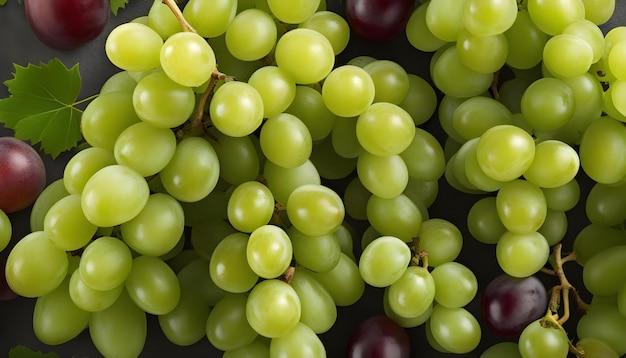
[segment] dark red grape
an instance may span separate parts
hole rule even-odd
[[[387,358],[391,357],[398,358],[408,358],[410,355],[410,341],[406,330],[400,326],[389,317],[382,315],[377,315],[369,318],[360,323],[352,333],[348,342],[347,349],[347,358]]]
[[[486,287],[481,299],[482,315],[487,326],[495,333],[504,337],[517,337],[527,325],[544,315],[547,309],[548,294],[542,282],[534,276],[523,278],[518,278],[503,274],[491,281]]]
[[[108,23],[110,16],[110,0],[25,0],[24,4],[27,17],[30,25],[37,37],[46,45],[53,48],[66,50],[79,47],[91,41],[100,35]]]
[[[346,0],[346,18],[352,30],[366,39],[378,41],[388,40],[396,36],[403,31],[408,20],[415,6],[415,0]]]
[[[42,159],[38,153],[33,147],[26,143],[13,137],[0,137],[0,209],[7,213],[11,213],[19,211],[27,207],[33,203],[45,186],[46,182],[46,170]]]
[[[6,258],[0,258],[0,301],[8,301],[18,297],[18,296],[9,286],[6,280],[5,273]]]

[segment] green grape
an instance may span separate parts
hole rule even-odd
[[[403,193],[393,198],[383,198],[373,194],[369,199],[366,207],[368,220],[373,227],[381,234],[387,236],[394,236],[405,242],[410,242],[419,235],[423,219],[420,209]]]
[[[437,118],[442,128],[449,138],[448,139],[453,143],[457,143],[459,147],[467,140],[459,134],[454,127],[453,122],[453,117],[454,113],[460,104],[467,100],[467,98],[459,98],[447,95],[444,95],[438,106],[437,114]],[[450,153],[456,152],[456,148]]]
[[[173,34],[163,44],[160,54],[160,59],[161,67],[167,76],[175,82],[183,86],[192,87],[196,87],[200,86],[209,80],[216,69],[216,57],[211,47],[203,37],[193,32],[184,31]]]
[[[20,239],[10,251],[6,259],[5,274],[7,283],[12,291],[21,296],[32,298],[42,296],[51,292],[58,287],[67,275],[69,263],[67,254],[63,250],[58,248],[48,237],[44,231],[37,231],[29,234]]]
[[[388,293],[390,288],[386,287],[383,293],[383,310],[386,316],[390,318],[396,322],[399,326],[406,328],[411,328],[420,326],[426,324],[432,312],[433,305],[429,306],[423,313],[418,315],[414,317],[403,317],[395,313],[391,308],[389,304]]]
[[[224,134],[211,127],[208,131],[213,138],[210,142],[216,153],[220,166],[220,179],[232,185],[238,185],[258,178],[260,171],[260,163],[257,149],[250,136],[234,137]]]
[[[356,132],[357,138],[364,150],[371,154],[379,156],[387,156],[400,154],[409,147],[414,140],[415,134],[415,125],[410,115],[399,106],[386,102],[378,102],[371,105],[360,114],[356,123]]]
[[[231,81],[224,84],[216,90],[210,104],[210,114],[212,123],[216,129],[225,134],[234,137],[241,137],[246,136],[254,132],[262,123],[264,114],[263,99],[257,90],[251,85],[245,82]]]
[[[166,261],[170,267],[175,271],[173,272],[179,273],[182,269],[186,267],[192,262],[197,259],[201,258],[195,251],[194,249],[190,248],[184,249],[178,254],[174,257]]]
[[[145,205],[149,196],[149,189],[146,180],[132,169],[121,165],[109,165],[99,170],[86,182],[81,195],[81,206],[86,218],[96,226],[105,227],[111,227],[128,221],[138,215]]]
[[[178,303],[180,296],[180,285],[174,272],[164,261],[157,257],[141,255],[135,258],[132,263],[132,268],[125,282],[125,287],[131,298],[141,309],[150,314],[159,315],[165,314],[172,311]]]
[[[282,68],[291,73],[294,79],[297,84],[310,84],[318,82],[325,78],[331,71],[335,63],[335,59],[333,47],[327,38],[317,31],[305,28],[297,28],[287,32],[277,41],[275,49],[275,58],[277,66]]]
[[[296,85],[295,97],[285,112],[293,115],[299,118],[307,127],[311,135],[312,141],[318,141],[326,138],[331,131],[336,121],[337,116],[329,110],[325,104],[322,94],[317,90],[309,86],[303,85]]]
[[[390,236],[382,236],[375,239],[365,247],[359,259],[359,270],[365,282],[374,287],[385,287],[389,286],[399,279],[404,273],[412,257],[411,251],[408,245],[403,241],[396,237]]]
[[[626,245],[626,235],[622,230],[591,223],[580,230],[576,235],[573,242],[573,251],[576,252],[576,261],[584,266],[589,259],[598,253],[615,246]]]
[[[341,253],[339,261],[330,271],[317,273],[311,272],[313,276],[328,292],[337,306],[343,307],[352,305],[358,301],[363,295],[365,290],[365,283],[360,273],[357,263],[344,253]]]
[[[564,0],[556,1],[534,0],[529,0],[526,6],[532,21],[545,33],[552,36],[560,34],[570,24],[585,17],[585,6],[582,0]]]
[[[545,237],[547,241],[549,246],[551,247],[559,243],[565,236],[567,231],[568,225],[568,221],[566,213],[562,211],[556,211],[548,209],[546,217],[544,222],[540,228],[537,231]]]
[[[115,143],[113,152],[117,163],[130,167],[136,171],[142,176],[147,177],[154,175],[161,171],[173,157],[176,147],[176,137],[173,131],[167,128],[159,128],[145,122],[140,122],[132,125],[127,128],[120,133]]]
[[[350,217],[357,220],[367,220],[367,202],[372,194],[367,190],[358,177],[353,177],[348,183],[344,191],[343,198],[346,214]]]
[[[440,305],[450,308],[459,308],[465,306],[471,302],[477,294],[478,288],[478,281],[474,273],[466,266],[458,262],[450,261],[437,266],[432,270],[431,274],[435,284],[435,293],[434,300]]]
[[[335,55],[339,54],[348,46],[350,35],[350,30],[348,22],[345,19],[335,12],[322,10],[323,11],[317,11],[308,18],[298,24],[298,27],[311,29],[319,32],[325,36],[332,45]]]
[[[177,276],[181,291],[181,295],[184,293],[189,293],[201,299],[204,304],[209,307],[215,306],[219,300],[226,296],[227,292],[218,287],[212,280],[210,274],[210,262],[203,258],[198,258],[196,257],[180,270],[178,271]],[[203,324],[203,334],[205,334],[205,328]]]
[[[426,9],[426,25],[433,35],[443,41],[450,42],[456,41],[459,34],[464,27],[463,20],[464,7],[465,1],[461,5],[459,2],[452,0],[430,0]]]
[[[191,346],[206,337],[206,325],[212,306],[207,305],[205,300],[201,297],[196,295],[191,291],[182,289],[178,303],[174,309],[166,314],[158,316],[158,322],[162,332],[169,341],[179,346]]]
[[[133,104],[135,111],[140,119],[157,127],[162,128],[171,128],[179,126],[189,119],[195,109],[195,95],[192,89],[178,83],[173,80],[163,71],[158,71],[148,75],[139,81],[133,93]]]
[[[619,356],[626,354],[626,343],[623,338],[626,331],[626,318],[620,314],[616,304],[596,304],[588,309],[585,315],[581,317],[576,326],[576,333],[580,339],[591,338],[599,339],[611,348]]]
[[[432,79],[437,88],[446,95],[462,98],[474,97],[480,95],[486,91],[491,85],[493,77],[493,73],[483,73],[475,71],[463,64],[461,58],[455,45],[444,50],[439,57],[433,59]]]
[[[605,23],[610,19],[613,14],[615,10],[615,0],[582,0],[584,4],[585,8],[585,18],[591,21],[597,25],[600,25]]]
[[[290,283],[291,287],[295,290],[300,300],[301,306],[301,315],[300,322],[305,324],[318,334],[324,333],[331,329],[335,323],[337,318],[337,308],[332,297],[322,284],[315,279],[307,270],[296,268],[295,273]]]
[[[255,181],[249,181],[238,185],[231,194],[228,203],[227,211],[230,224],[239,231],[250,233],[262,226],[268,224],[274,212],[274,199],[270,190],[267,186]]]
[[[419,240],[418,247],[419,251],[426,251],[428,254],[428,265],[432,267],[437,267],[441,265],[455,260],[460,253],[463,245],[463,237],[459,228],[454,224],[446,219],[438,218],[432,218],[422,222],[418,236]]]
[[[579,149],[580,164],[585,173],[592,179],[597,182],[605,184],[613,184],[622,180],[626,175],[626,159],[621,155],[626,149],[626,127],[614,118],[603,116],[592,121],[583,135]]]
[[[116,66],[123,70],[132,71],[145,71],[156,68],[160,65],[159,54],[164,42],[158,32],[145,24],[129,22],[117,26],[108,34],[105,44],[106,57]]]
[[[320,5],[320,0],[301,0],[286,2],[279,0],[267,0],[268,7],[276,18],[282,22],[289,24],[299,24],[310,18],[317,10]]]
[[[72,194],[62,198],[52,205],[44,218],[43,230],[51,241],[60,249],[64,251],[72,251],[80,249],[90,241],[96,232],[98,227],[87,220],[82,211],[81,204],[81,196],[78,194]]]
[[[68,160],[64,169],[62,181],[68,194],[81,194],[87,181],[99,170],[107,166],[117,164],[112,151],[98,147],[89,147],[78,152]]]
[[[360,155],[365,152],[358,140],[356,133],[356,124],[359,117],[351,117],[347,118],[343,118],[336,120],[330,134],[332,145],[337,154],[345,158],[356,158]]]
[[[6,213],[2,210],[0,210],[0,251],[4,250],[8,245],[11,239],[12,233],[13,231],[11,222],[9,218]],[[43,229],[38,230],[30,230],[33,231],[42,231]]]
[[[79,266],[81,280],[87,286],[95,290],[105,291],[115,289],[126,281],[133,265],[133,260],[131,252],[126,244],[118,238],[105,236],[96,239],[87,245],[82,254]]]
[[[435,36],[428,27],[426,20],[426,14],[429,3],[429,0],[418,4],[411,14],[405,26],[405,34],[410,45],[419,50],[425,52],[434,52],[448,42]]]
[[[175,257],[182,252],[186,245],[186,237],[183,233],[183,235],[181,235],[174,247],[170,249],[170,250],[163,254],[158,256],[160,258],[164,261],[167,261]]]
[[[264,114],[263,117],[268,118],[276,116],[285,111],[290,106],[296,95],[296,85],[294,80],[290,74],[281,68],[274,66],[264,66],[253,72],[248,80],[248,84],[255,88],[261,96],[263,101]]]
[[[558,77],[571,77],[581,75],[589,70],[594,58],[594,54],[593,49],[589,43],[582,38],[572,34],[562,33],[550,38],[545,45],[543,53],[543,63],[552,74]],[[574,61],[563,61],[564,56]]]
[[[163,185],[169,194],[179,201],[190,202],[198,201],[209,195],[215,188],[219,178],[220,166],[216,151],[207,140],[199,137],[187,137],[179,142],[172,159],[160,173],[160,177]]]
[[[123,284],[108,290],[96,290],[86,285],[83,281],[80,275],[80,271],[78,268],[72,271],[70,278],[68,291],[72,301],[76,306],[85,311],[94,312],[103,310],[109,307],[117,300],[121,293],[125,288]]]
[[[527,277],[532,275],[539,271],[547,262],[550,252],[550,248],[546,239],[540,232],[520,233],[505,232],[498,241],[496,245],[496,258],[498,263],[502,270],[511,276],[518,277]]]
[[[83,331],[87,328],[90,316],[90,312],[83,310],[75,305],[70,296],[68,288],[70,278],[66,278],[56,289],[51,292],[41,296],[36,299],[33,312],[33,330],[38,340],[48,345],[59,345],[70,341],[75,338]]]
[[[260,277],[249,266],[246,253],[249,235],[242,233],[233,233],[223,238],[216,246],[212,254],[209,267],[211,280],[220,288],[228,292],[237,293],[247,292],[254,287]]]
[[[124,92],[132,92],[134,89],[137,83],[134,78],[130,77],[130,72],[122,70],[115,73],[108,78],[103,84],[100,89],[99,94],[102,95],[106,93],[119,91]]]
[[[626,246],[621,244],[613,246],[600,251],[589,257],[586,262],[583,268],[582,276],[585,287],[592,295],[606,295],[615,294],[626,281],[622,274],[625,264]]]
[[[366,65],[376,60],[376,58],[371,56],[365,55],[360,55],[350,59],[346,64],[348,65],[352,65],[363,68]]]
[[[269,54],[275,46],[277,39],[277,28],[275,23],[270,14],[258,9],[246,9],[235,16],[227,27],[225,34],[225,42],[229,52],[237,59],[245,61],[252,61],[261,59]]]
[[[485,174],[493,179],[501,181],[511,181],[521,176],[528,168],[531,164],[534,157],[535,149],[535,144],[533,139],[527,132],[520,128],[512,125],[497,125],[485,131],[479,140],[476,154],[479,165]]]
[[[471,184],[467,178],[465,174],[464,167],[456,164],[457,160],[457,155],[455,154],[449,158],[444,175],[444,177],[447,183],[454,189],[464,193],[471,194],[484,194],[484,191],[480,190]],[[456,172],[463,175],[463,177],[459,177]],[[462,173],[457,171],[460,169]]]
[[[524,92],[527,88],[532,82],[532,81],[516,77],[512,77],[514,78],[507,79],[502,82],[499,88],[500,102],[502,104],[513,114],[521,114],[521,98]]]
[[[477,96],[468,99],[459,104],[454,111],[452,117],[452,124],[456,132],[466,140],[479,137],[488,129],[497,125],[512,124],[512,114],[506,106],[493,98],[481,96]]]
[[[64,178],[60,178],[55,180],[46,186],[39,195],[33,204],[30,215],[30,228],[31,232],[39,231],[43,231],[44,225],[44,220],[47,213],[52,206],[61,199],[69,195],[64,183]],[[0,210],[0,248],[4,249],[11,238],[12,232],[11,224],[7,215]]]
[[[616,304],[619,312],[623,317],[626,317],[626,284],[623,284],[618,291],[616,295],[616,300],[617,300]]]
[[[164,40],[178,32],[182,32],[183,30],[182,26],[168,6],[161,1],[155,0],[154,1],[147,14],[147,25],[158,33]]]
[[[579,339],[576,344],[576,348],[585,352],[585,356],[589,358],[618,358],[617,354],[611,347],[601,340],[596,338],[588,337],[587,338]]]
[[[446,353],[450,354],[450,351],[449,351],[442,346],[434,337],[432,332],[430,328],[431,323],[430,320],[427,320],[424,325],[425,335],[426,340],[429,346],[435,350],[436,351],[442,353]]]
[[[521,355],[519,351],[518,344],[515,342],[500,342],[492,345],[488,348],[482,352],[479,358],[499,358],[503,357],[516,358],[521,358]]]
[[[435,341],[446,351],[457,354],[466,354],[473,351],[478,347],[482,335],[480,326],[476,318],[469,311],[464,308],[449,308],[442,305],[435,305],[429,321],[429,329]]]
[[[115,91],[101,94],[87,105],[81,117],[81,132],[88,143],[94,147],[100,147],[113,152],[115,142],[122,131],[132,125],[140,121],[133,107],[133,101],[132,92],[126,91]]]
[[[339,155],[335,150],[332,144],[332,138],[328,135],[327,137],[317,142],[313,142],[312,152],[309,159],[316,167],[321,177],[325,179],[336,180],[346,178],[353,173],[356,168],[357,158],[345,158]]]
[[[406,96],[398,105],[410,114],[413,119],[415,125],[418,126],[424,124],[432,117],[436,110],[437,104],[437,97],[432,85],[423,78],[414,74],[408,74],[409,80],[409,90]]]
[[[264,337],[259,336],[259,337],[249,344],[240,348],[224,352],[221,358],[270,358],[269,351],[269,344]]]
[[[545,326],[541,324],[541,318],[529,324],[521,333],[518,344],[520,353],[523,358],[540,357],[562,357],[564,358],[568,356],[569,347],[567,334],[560,328],[556,328],[552,326]]]
[[[326,358],[326,349],[320,338],[312,329],[302,322],[298,322],[296,326],[288,332],[283,335],[272,339],[270,345],[270,357],[291,357],[314,358]]]
[[[219,71],[224,74],[227,74],[240,81],[247,81],[253,72],[267,64],[263,60],[263,59],[248,61],[237,58],[231,53],[226,43],[226,34],[220,36],[206,39],[213,50],[217,59],[219,59]]]
[[[283,274],[288,269],[292,259],[293,253],[293,249],[292,244],[288,235],[283,229],[277,226],[268,224],[259,227],[252,231],[248,239],[246,252],[248,265],[259,277],[267,279],[276,278]]]
[[[559,128],[566,124],[573,116],[575,105],[574,93],[567,83],[557,78],[550,78],[546,77],[538,80],[530,84],[522,96],[521,103],[521,113],[532,128],[540,130],[551,130]]]
[[[433,205],[438,195],[439,189],[439,184],[438,180],[425,181],[417,179],[410,177],[406,188],[403,193],[415,202],[419,199],[426,208],[428,208]]]
[[[294,168],[287,168],[281,167],[267,160],[263,170],[263,175],[276,201],[282,205],[286,205],[290,195],[294,190],[302,185],[309,184],[321,185],[321,178],[316,168],[309,159],[303,164]]]
[[[580,199],[580,186],[576,178],[575,178],[560,186],[552,188],[541,188],[545,196],[548,209],[558,211],[568,211],[574,208]]]
[[[381,234],[371,225],[366,228],[362,234],[360,244],[361,253],[372,241],[381,236]]]
[[[500,238],[506,231],[506,229],[499,218],[496,205],[496,198],[491,196],[478,199],[471,207],[467,216],[467,223],[470,234],[478,241],[487,244],[496,244]]]
[[[363,112],[373,103],[375,96],[375,83],[370,74],[363,68],[353,65],[342,65],[332,70],[326,78],[322,87],[322,96],[324,104],[330,111],[338,116],[345,117],[352,117],[360,115]]]
[[[191,227],[191,232],[190,243],[197,255],[209,261],[216,246],[222,239],[231,234],[237,232],[228,222],[227,220],[219,218],[212,218]]]
[[[603,110],[608,116],[613,118],[621,122],[626,122],[626,116],[622,113],[626,111],[620,101],[626,95],[624,90],[625,90],[624,82],[616,79],[611,82],[611,86],[606,90],[603,100]]]
[[[409,90],[410,85],[408,75],[406,71],[399,63],[389,60],[375,60],[362,67],[369,74],[373,81],[375,89],[374,102],[385,102],[397,105],[405,98]]]
[[[216,1],[208,0],[190,0],[184,6],[182,11],[184,17],[200,36],[207,38],[217,37],[225,33],[228,27],[238,12],[238,1],[232,0],[222,0]]]
[[[304,184],[294,189],[289,196],[286,206],[287,214],[292,225],[299,231],[307,235],[316,236],[325,235],[334,232],[343,222],[345,215],[345,209],[341,198],[335,191],[330,188],[320,184]]]
[[[563,34],[569,34],[577,36],[581,38],[591,46],[593,52],[592,61],[593,64],[600,60],[604,52],[604,34],[598,25],[587,19],[582,19],[573,22],[563,30]]]
[[[253,329],[259,334],[269,338],[274,338],[282,336],[290,331],[298,324],[301,314],[301,306],[299,296],[292,287],[286,282],[275,279],[270,279],[259,282],[250,292],[246,304],[246,315],[248,322]]]
[[[508,50],[506,64],[517,69],[530,69],[541,63],[543,56],[543,49],[549,38],[548,34],[542,31],[533,20],[526,9],[520,9],[513,24],[504,34],[508,43]]]
[[[501,34],[512,26],[516,18],[518,11],[518,3],[513,0],[504,1],[488,0],[467,0],[464,4],[462,18],[464,27],[470,32],[477,36],[492,36]]]
[[[355,230],[352,226],[348,221],[344,221],[344,222],[338,229],[335,233],[338,238],[340,244],[340,248],[341,252],[348,256],[356,262],[356,258],[354,254],[354,237],[356,234]]]
[[[308,160],[312,150],[312,140],[310,132],[304,123],[297,117],[288,113],[282,113],[274,117],[268,118],[262,126],[259,136],[261,149],[267,160],[272,162],[277,165],[287,168],[294,168],[303,164]]]
[[[456,154],[456,162],[455,172],[458,177],[463,179],[467,178],[467,183],[463,183],[464,185],[473,187],[486,192],[495,192],[504,186],[506,181],[495,180],[487,175],[482,169],[478,161],[477,152],[479,137],[475,137],[465,142]]]
[[[621,224],[626,219],[624,198],[626,198],[626,183],[621,182],[613,185],[609,185],[600,183],[595,183],[591,188],[586,199],[585,206],[585,212],[588,218],[591,223],[597,224],[609,227]]]
[[[426,268],[419,266],[409,266],[398,280],[388,287],[388,296],[389,306],[392,311],[399,316],[407,318],[415,317],[423,313],[432,306],[434,300],[435,290],[435,284],[431,274]]]
[[[463,30],[459,35],[456,46],[461,62],[470,69],[482,73],[493,73],[499,70],[505,64],[508,54],[508,43],[505,35],[501,33],[483,36],[474,34],[467,30]]]
[[[545,220],[547,209],[547,205],[542,190],[536,185],[521,179],[517,179],[506,183],[500,188],[496,196],[496,205],[498,214],[501,221],[508,231],[516,233],[530,233],[537,230],[541,226]]]
[[[98,351],[105,357],[139,357],[144,348],[147,336],[147,315],[132,300],[128,294],[124,291],[113,305],[104,310],[92,313],[89,322],[89,333],[91,340]]]
[[[225,296],[213,307],[206,322],[206,335],[210,343],[216,348],[220,350],[226,351],[240,348],[254,341],[257,337],[257,333],[249,324],[246,317],[246,313],[247,295],[240,293],[237,294],[233,293]]]
[[[333,232],[325,235],[313,236],[304,234],[296,229],[293,225],[286,229],[292,244],[294,258],[298,265],[315,272],[326,272],[335,267],[339,260],[342,251],[337,233]]]
[[[400,155],[378,156],[365,152],[359,155],[357,162],[357,173],[363,185],[373,194],[382,198],[390,199],[396,197],[402,193],[407,185],[409,176],[407,166]]]

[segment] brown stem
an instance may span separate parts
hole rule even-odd
[[[493,78],[491,86],[491,91],[495,100],[500,101],[500,97],[498,88],[499,78],[500,71],[496,71],[493,76]]]
[[[285,206],[279,203],[275,203],[275,206],[274,211],[272,215],[271,222],[272,223],[286,230],[286,226],[282,219],[279,212],[287,210]]]
[[[203,125],[204,111],[207,103],[212,96],[215,87],[218,81],[226,79],[226,75],[222,73],[215,69],[212,74],[206,89],[202,94],[198,101],[196,112],[194,117],[191,123],[191,129],[194,130],[205,127]]]
[[[184,31],[189,32],[197,33],[197,32],[188,22],[184,17],[183,13],[182,12],[177,4],[175,0],[162,0],[162,3],[168,6],[182,27]]]
[[[289,284],[290,284],[295,274],[295,267],[293,266],[291,266],[287,268],[287,270],[278,278],[281,280]]]

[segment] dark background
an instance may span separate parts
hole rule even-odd
[[[11,79],[15,64],[25,66],[30,63],[47,62],[56,56],[69,67],[79,63],[83,84],[79,99],[95,94],[107,78],[118,70],[105,58],[104,43],[107,34],[116,25],[147,13],[153,0],[133,0],[112,19],[100,37],[80,49],[69,51],[59,51],[48,48],[38,41],[28,25],[23,8],[16,0],[10,0],[0,10],[0,82]],[[478,197],[461,193],[451,188],[442,177],[437,201],[429,208],[430,217],[444,218],[456,224],[464,234],[464,248],[458,260],[472,269],[479,279],[479,293],[467,307],[480,321],[479,300],[485,285],[501,272],[495,259],[495,246],[480,244],[467,233],[466,218],[468,210]],[[0,302],[0,357],[5,356],[11,347],[22,345],[45,352],[53,351],[64,357],[100,357],[92,344],[87,331],[71,342],[57,346],[48,346],[38,341],[32,330],[32,313],[35,299],[20,298],[7,302]],[[402,34],[392,41],[373,43],[352,35],[350,46],[337,58],[337,64],[341,64],[358,55],[368,55],[381,59],[395,60],[409,72],[430,80],[428,73],[430,54],[423,53],[411,47]],[[382,290],[368,287],[362,299],[353,306],[339,308],[339,316],[335,326],[321,337],[327,349],[328,357],[336,358],[345,356],[345,346],[352,331],[365,317],[382,313]],[[220,357],[221,353],[213,348],[206,338],[191,347],[179,347],[169,343],[162,333],[154,316],[149,316],[148,338],[142,357],[184,356],[189,357]],[[477,357],[487,348],[502,339],[483,328],[481,345],[473,352],[465,355],[441,354],[427,344],[422,326],[408,330],[412,346],[411,357]],[[582,188],[581,201],[577,207],[568,213],[569,231],[563,242],[565,252],[571,250],[571,243],[577,233],[588,224],[584,211],[584,200],[591,184],[581,171],[579,178]],[[13,237],[9,247],[0,253],[0,257],[5,257],[14,243],[29,232],[29,209],[9,215],[13,225]],[[71,154],[65,153],[54,160],[43,154],[49,183],[61,177],[64,166]],[[571,262],[564,267],[569,279],[581,292],[584,299],[590,298],[579,279],[581,270],[577,264]],[[611,21],[603,26],[604,31],[626,23],[626,3],[618,0],[615,15]],[[436,135],[443,145],[445,138],[436,118],[421,126]],[[342,0],[328,0],[328,9],[342,13]],[[566,325],[570,338],[574,338],[576,315]],[[556,278],[538,274],[548,287],[557,283]],[[6,87],[0,86],[0,99],[9,96]],[[12,135],[11,131],[0,126],[0,136]],[[355,246],[359,245],[358,236],[355,240]]]

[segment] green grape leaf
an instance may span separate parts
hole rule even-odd
[[[124,9],[129,0],[110,0],[110,8],[113,14],[116,15],[117,15],[119,9]]]
[[[24,140],[30,140],[32,144],[40,143],[42,150],[55,158],[62,152],[74,148],[82,137],[80,129],[80,119],[83,112],[76,108],[76,100],[81,88],[81,79],[77,63],[69,70],[60,60],[55,58],[46,64],[42,63],[38,66],[30,64],[26,67],[14,64],[15,70],[13,79],[7,80],[4,84],[8,87],[9,97],[0,100],[0,123],[15,131],[15,137]]]
[[[60,358],[56,353],[45,353],[45,354],[40,351],[34,351],[23,345],[18,345],[18,346],[11,348],[8,354],[8,358]]]

